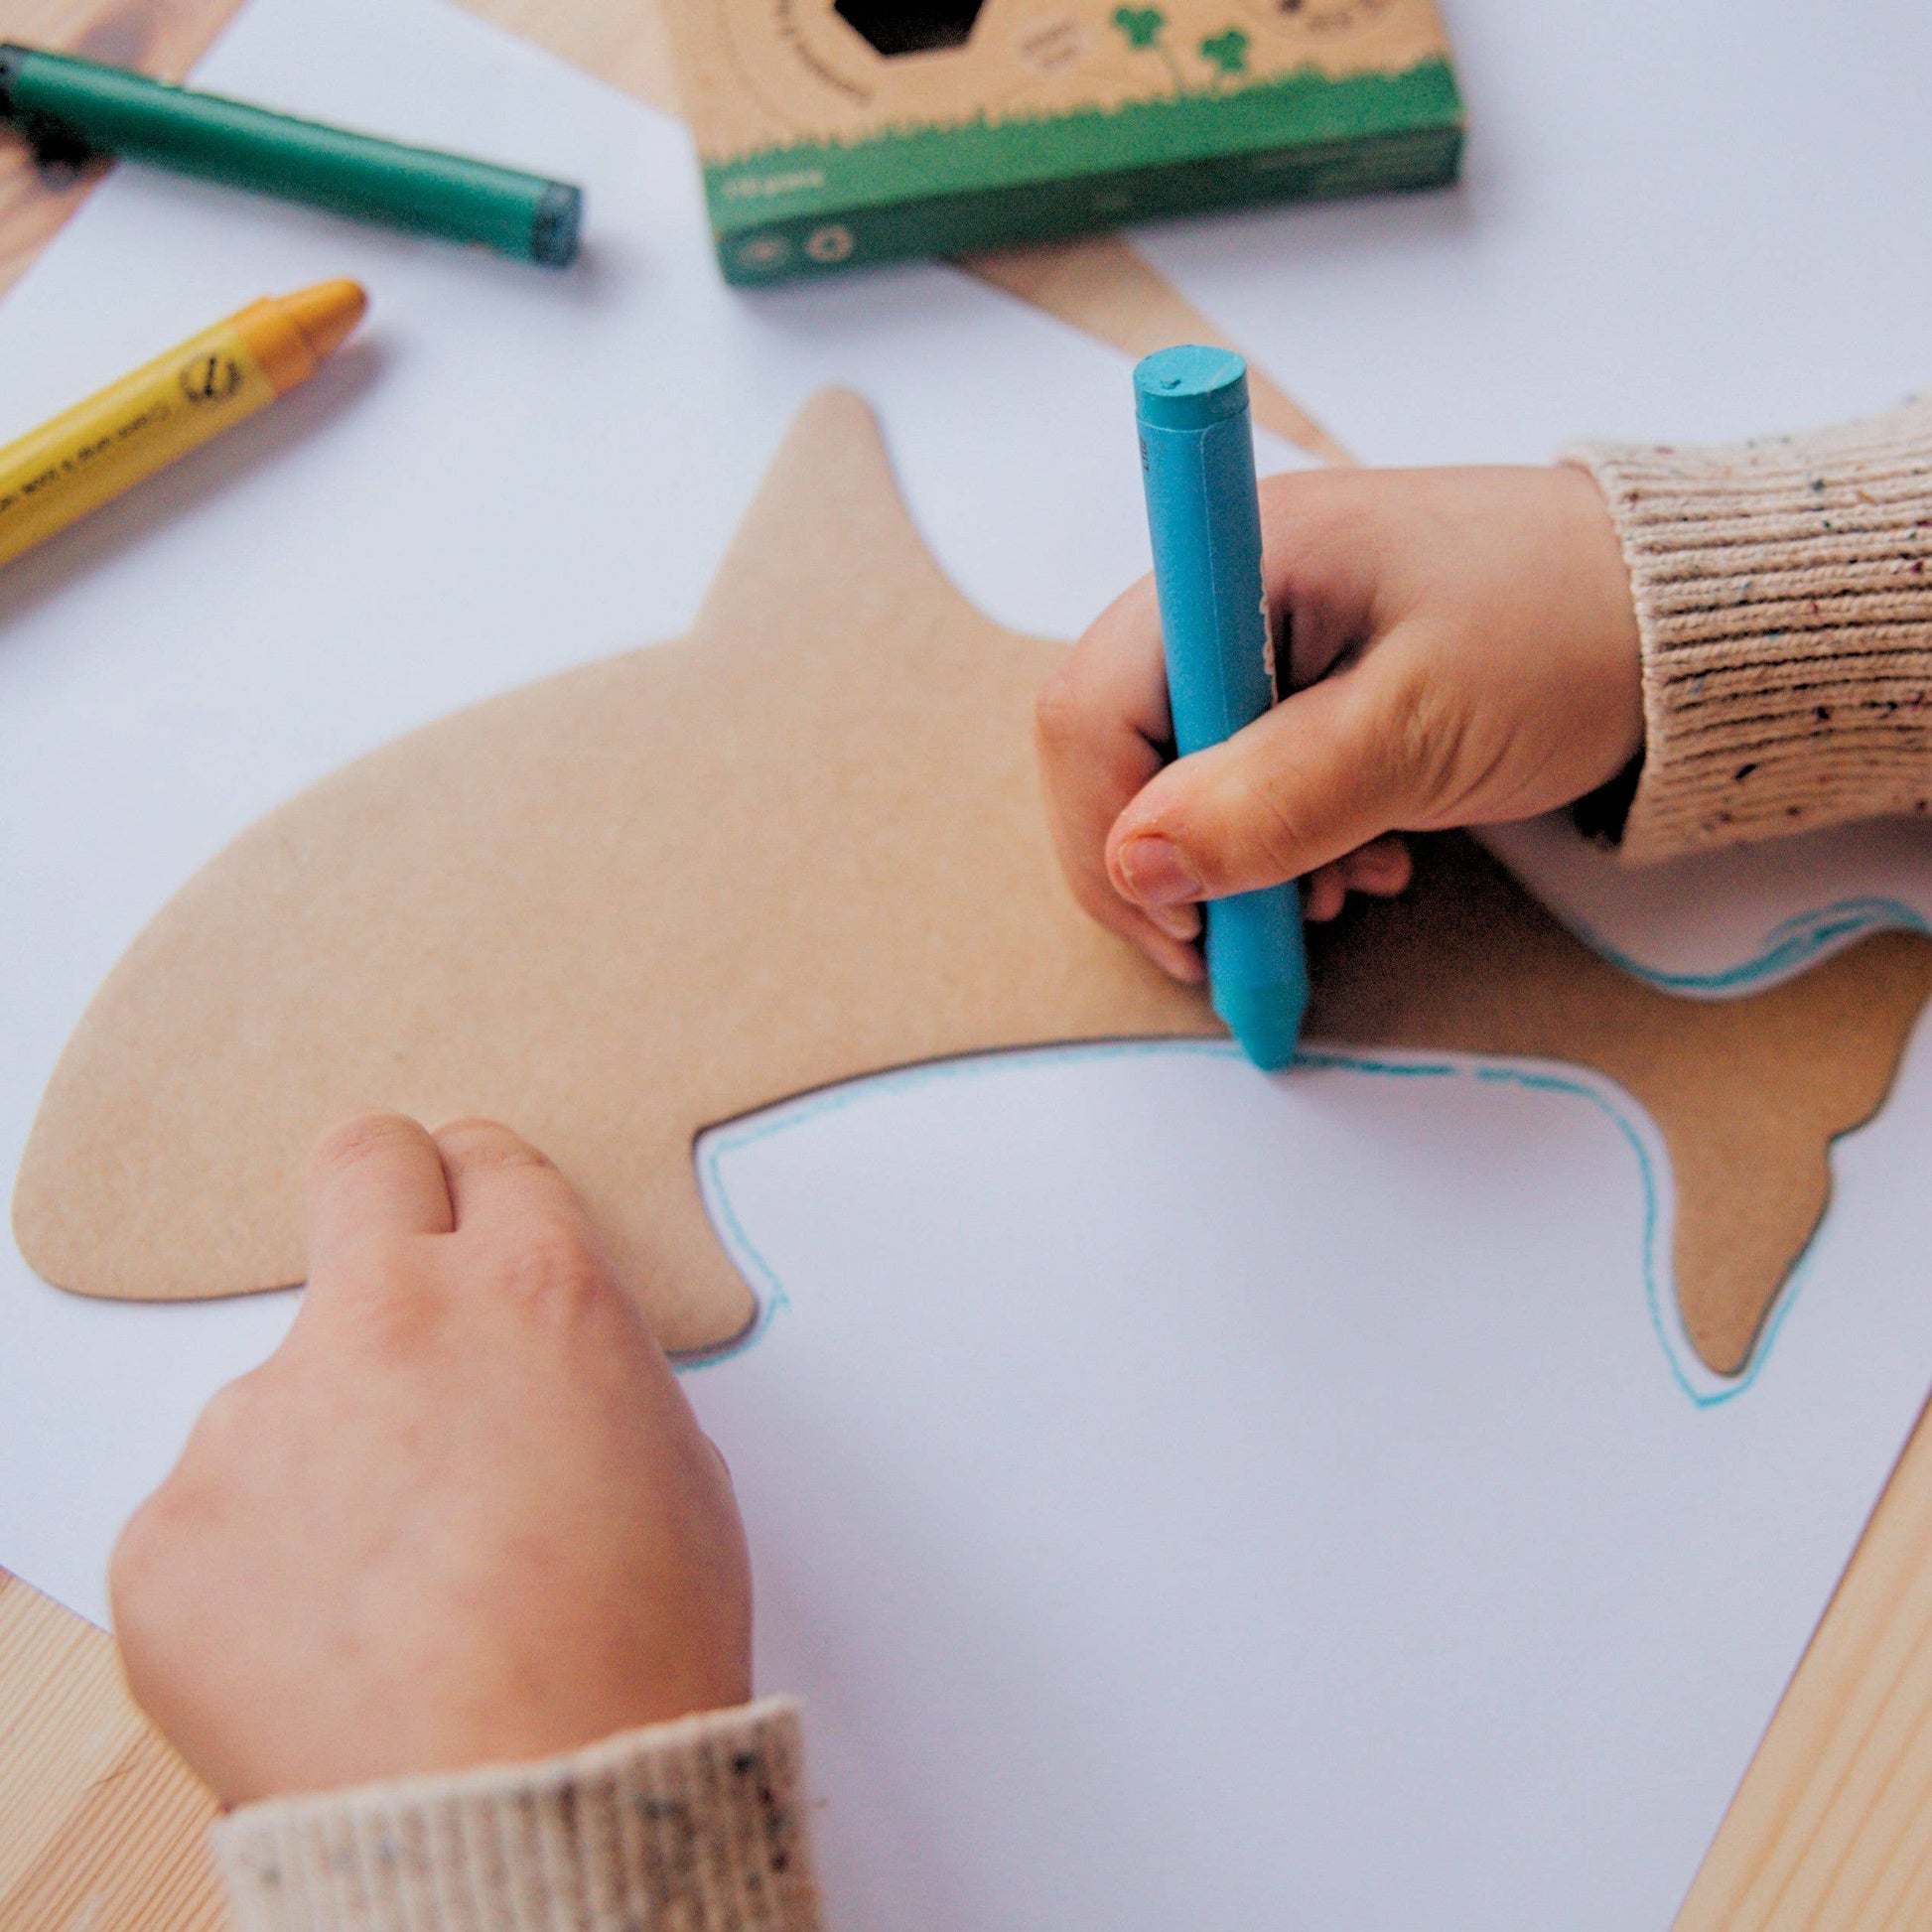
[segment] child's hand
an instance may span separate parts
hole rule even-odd
[[[1036,738],[1061,862],[1083,907],[1178,978],[1199,979],[1197,901],[1304,877],[1309,917],[1332,917],[1348,889],[1392,894],[1408,883],[1407,851],[1384,834],[1518,819],[1570,802],[1613,777],[1640,749],[1643,729],[1637,625],[1617,536],[1594,483],[1579,470],[1494,468],[1404,472],[1336,471],[1277,477],[1262,485],[1265,581],[1283,646],[1282,680],[1295,694],[1225,745],[1163,767],[1171,728],[1153,580],[1135,585],[1091,626],[1039,697]]]
[[[126,1528],[111,1567],[115,1620],[133,1693],[212,1790],[229,1803],[556,1752],[633,1725],[743,1702],[750,1692],[749,1565],[728,1475],[563,1177],[505,1128],[470,1121],[432,1136],[402,1117],[373,1115],[328,1136],[313,1161],[310,1287],[294,1328],[273,1358],[211,1400],[174,1472]]]

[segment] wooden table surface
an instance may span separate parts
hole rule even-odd
[[[1923,1415],[1737,1793],[1674,1930],[1679,1932],[1900,1932],[1932,1925],[1932,1424]],[[214,1806],[125,1697],[112,1638],[0,1572],[0,1932],[213,1932],[225,1922],[202,1840]],[[975,258],[972,271],[1131,353],[1180,340],[1227,340],[1122,239],[1098,239]],[[242,0],[0,0],[0,37],[63,48],[180,78],[214,40]],[[677,111],[662,25],[653,0],[461,0],[466,6],[668,111]],[[0,291],[12,284],[93,185],[48,183],[18,149],[0,150]],[[1332,462],[1347,456],[1272,379],[1258,377],[1256,414],[1278,433]]]

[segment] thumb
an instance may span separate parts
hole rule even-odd
[[[1225,743],[1168,764],[1123,810],[1109,834],[1105,859],[1114,887],[1131,902],[1151,907],[1253,891],[1301,877],[1406,822],[1417,799],[1412,709],[1372,657],[1293,695]]]

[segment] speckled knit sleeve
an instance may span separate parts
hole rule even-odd
[[[797,1711],[788,1699],[768,1701],[624,1733],[558,1758],[249,1805],[214,1827],[213,1845],[238,1932],[820,1932],[805,1817]]]
[[[1620,843],[1632,863],[1867,816],[1928,813],[1932,806],[1932,401],[1918,399],[1884,415],[1841,427],[1725,447],[1682,448],[1590,443],[1565,456],[1594,475],[1620,531],[1643,641],[1646,730],[1644,763]]]

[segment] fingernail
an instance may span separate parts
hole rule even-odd
[[[1120,849],[1119,868],[1131,896],[1150,911],[1200,897],[1202,885],[1178,851],[1169,840],[1152,835],[1132,839]]]
[[[1205,968],[1197,953],[1190,951],[1183,963],[1171,963],[1163,959],[1156,962],[1168,976],[1180,984],[1189,985],[1200,984],[1206,977]]]
[[[1189,943],[1198,938],[1203,924],[1199,906],[1189,901],[1166,906],[1152,905],[1143,907],[1148,917],[1166,934],[1184,943]]]

